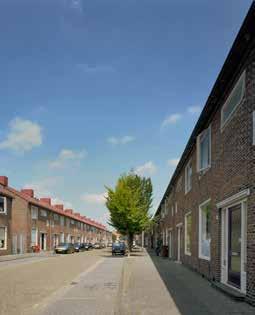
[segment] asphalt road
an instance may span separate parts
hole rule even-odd
[[[108,250],[93,250],[93,251],[78,253],[70,255],[60,255],[48,257],[28,258],[19,260],[0,263],[0,314],[3,315],[32,315],[40,313],[47,306],[54,303],[55,298],[61,296],[62,293],[67,291],[77,283],[78,278],[90,273],[92,274],[94,269],[101,264],[107,259],[112,259]],[[122,259],[117,259],[118,263],[115,267],[121,269],[121,265]],[[107,279],[109,284],[111,279]],[[64,314],[63,312],[58,314]]]

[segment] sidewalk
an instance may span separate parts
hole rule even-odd
[[[166,288],[178,307],[180,314],[185,315],[248,315],[255,314],[255,308],[244,302],[237,302],[217,290],[211,286],[210,282],[203,278],[202,276],[180,264],[175,263],[167,258],[158,257],[152,252],[150,253],[150,258],[153,265],[151,272],[157,272],[161,280],[165,285]],[[159,290],[156,296],[157,298],[161,293]],[[164,312],[160,314],[168,314]]]
[[[45,251],[47,252],[32,253],[18,254],[8,255],[0,256],[0,263],[3,262],[15,260],[28,258],[35,257],[48,257],[53,255],[55,254],[51,251]]]
[[[133,252],[130,257],[125,259],[121,285],[121,289],[119,293],[120,303],[119,302],[120,308],[116,314],[127,315],[153,314],[154,315],[181,315],[176,305],[174,300],[168,291],[149,255],[145,252]]]

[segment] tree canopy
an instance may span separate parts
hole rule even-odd
[[[106,205],[110,213],[110,220],[109,224],[116,228],[121,234],[126,235],[133,239],[133,235],[142,232],[149,224],[151,217],[149,213],[152,203],[152,194],[153,190],[151,180],[150,178],[141,177],[131,172],[131,173],[120,176],[115,187],[115,189],[107,188],[108,195],[107,198]]]

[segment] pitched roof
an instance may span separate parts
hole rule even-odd
[[[221,102],[217,101],[221,98],[224,91],[231,87],[235,75],[240,71],[239,67],[247,55],[254,46],[255,32],[255,1],[253,1],[245,19],[231,48],[229,53],[218,76],[201,114],[195,126],[173,175],[161,201],[156,211],[155,216],[159,213],[161,207],[165,199],[168,195],[185,164],[196,142],[197,137],[209,123],[214,115],[221,105]]]

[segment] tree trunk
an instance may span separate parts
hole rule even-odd
[[[128,237],[128,248],[130,254],[132,251],[133,241],[134,235],[133,234],[129,234]]]

